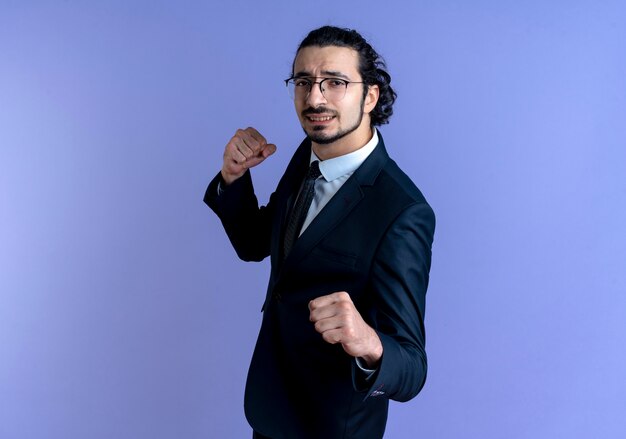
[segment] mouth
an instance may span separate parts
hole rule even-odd
[[[335,118],[337,116],[325,115],[309,115],[305,116],[306,119],[307,120],[313,124],[317,125],[318,124],[325,124],[329,122]]]

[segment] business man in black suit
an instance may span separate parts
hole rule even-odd
[[[267,205],[259,208],[249,170],[262,162],[277,150],[254,128],[239,130],[225,147],[222,171],[210,182],[204,201],[218,214],[240,259],[257,262],[271,255],[271,273],[263,308],[263,318],[246,385],[245,412],[257,438],[382,438],[387,420],[388,400],[406,401],[414,397],[423,387],[427,368],[423,319],[435,222],[434,214],[420,192],[387,154],[382,137],[375,127],[388,122],[396,95],[389,85],[390,78],[380,57],[356,31],[326,26],[311,32],[300,44],[293,65],[292,77],[287,80],[306,139],[300,144]]]

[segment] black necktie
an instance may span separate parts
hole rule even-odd
[[[299,235],[300,230],[306,218],[315,193],[315,181],[321,174],[318,161],[313,161],[310,166],[308,173],[305,179],[295,205],[290,216],[284,239],[284,257],[286,258],[293,246]]]

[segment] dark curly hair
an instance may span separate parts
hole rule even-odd
[[[393,105],[396,99],[397,95],[390,85],[391,77],[386,70],[386,65],[383,59],[363,37],[355,30],[330,26],[323,26],[310,32],[302,41],[297,50],[296,55],[303,47],[318,46],[322,47],[331,46],[347,47],[355,50],[359,56],[359,72],[365,85],[379,85],[379,98],[376,106],[370,114],[371,125],[376,126],[386,124],[393,113]],[[364,87],[363,97],[367,95],[367,87]]]

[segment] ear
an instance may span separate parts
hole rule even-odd
[[[379,97],[380,90],[378,85],[369,85],[368,90],[365,97],[364,104],[364,112],[368,114],[374,109],[378,101]]]

